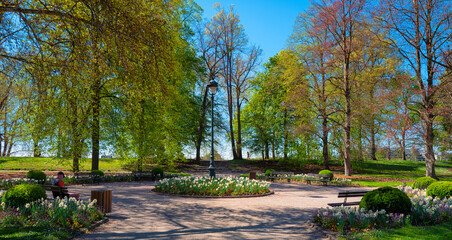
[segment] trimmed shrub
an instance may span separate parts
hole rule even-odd
[[[272,169],[268,169],[265,171],[265,175],[268,176],[269,176],[271,172],[275,172],[277,170]]]
[[[333,179],[334,175],[330,170],[322,170],[318,173],[321,175],[329,175],[330,177],[330,181]]]
[[[26,175],[27,178],[36,180],[41,183],[44,183],[46,179],[46,174],[43,172],[39,170],[30,170]]]
[[[41,187],[36,185],[26,184],[21,184],[13,187],[6,191],[4,195],[3,194],[2,202],[4,202],[8,206],[16,207],[20,207],[28,203],[30,203],[39,199],[43,198],[47,198],[47,196],[45,190]]]
[[[433,183],[437,181],[437,180],[430,177],[423,177],[416,179],[413,183],[413,188],[422,189],[427,189],[428,186]]]
[[[440,198],[441,199],[448,198],[452,196],[452,182],[448,181],[439,181],[432,183],[427,189],[427,196],[436,197]]]
[[[96,178],[102,177],[104,176],[104,172],[100,170],[92,170],[91,173],[94,177],[98,177]]]
[[[383,187],[378,189],[368,192],[362,199],[359,206],[367,210],[379,211],[384,209],[388,212],[393,213],[400,213],[407,214],[411,212],[411,208],[412,204],[410,199],[407,194],[400,190],[396,188],[388,187]]]
[[[163,169],[159,167],[156,167],[152,169],[151,173],[155,176],[160,176],[158,177],[163,178],[164,174],[164,170]]]

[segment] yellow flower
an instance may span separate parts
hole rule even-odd
[[[1,206],[5,206],[5,202],[3,202],[2,201]]]

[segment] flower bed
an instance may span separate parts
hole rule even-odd
[[[352,207],[340,207],[320,209],[315,212],[313,218],[314,222],[325,228],[342,233],[355,232],[359,232],[366,229],[385,228],[393,228],[400,227],[409,222],[413,225],[423,226],[428,225],[438,224],[452,220],[452,197],[447,199],[442,199],[427,197],[424,190],[413,189],[409,187],[399,187],[410,197],[412,204],[411,213],[407,216],[399,214],[386,213],[385,209],[375,212],[369,211]]]
[[[209,177],[179,177],[181,178],[164,179],[159,181],[154,190],[159,192],[183,195],[200,196],[234,196],[257,195],[265,194],[270,192],[269,187],[270,183],[255,180],[251,180],[244,178],[236,178],[230,177],[209,179]]]
[[[47,200],[43,199],[30,203],[18,208],[5,207],[5,203],[1,203],[2,207],[0,211],[0,228],[31,227],[35,227],[49,229],[53,231],[61,231],[72,232],[89,226],[94,222],[103,218],[103,214],[101,212],[96,206],[96,200],[88,203],[71,198],[66,198],[60,199],[59,198],[52,200]]]

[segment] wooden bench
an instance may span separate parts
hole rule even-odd
[[[294,174],[293,172],[271,172],[269,176],[268,177],[273,183],[275,179],[287,179],[287,182],[291,182],[290,181]]]
[[[41,186],[44,190],[53,192],[52,193],[52,195],[55,199],[57,195],[61,197],[59,198],[63,198],[65,196],[70,197],[74,197],[77,199],[79,199],[79,194],[72,194],[68,192],[68,188],[54,185],[39,185],[37,186]]]
[[[153,172],[149,171],[132,171],[132,175],[135,179],[136,180],[155,180],[155,177]]]
[[[347,202],[347,198],[350,197],[362,197],[369,191],[365,190],[361,190],[363,191],[351,191],[339,192],[338,194],[338,198],[344,198],[344,202],[342,203],[331,203],[327,205],[334,207],[343,205],[344,206],[359,205],[360,203],[360,201],[354,202]]]
[[[96,183],[100,182],[101,177],[91,172],[77,172],[75,173],[74,174],[74,178],[78,181],[84,181],[84,180],[89,182]]]
[[[329,181],[330,183],[330,175],[326,175],[318,174],[308,173],[306,179],[307,184],[311,184],[312,181],[316,181],[321,182],[326,186]]]

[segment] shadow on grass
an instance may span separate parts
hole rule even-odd
[[[390,174],[394,174],[394,171],[398,172],[398,171],[415,173],[420,170],[419,169],[419,164],[407,161],[404,165],[399,162],[389,163],[391,162],[385,161],[384,163],[372,162],[364,161],[366,162],[358,162],[354,163],[354,168],[360,172],[361,173],[378,173],[382,174],[386,173]]]

